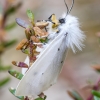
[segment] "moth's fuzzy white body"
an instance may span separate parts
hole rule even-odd
[[[26,73],[20,82],[17,87],[16,94],[16,95],[25,96],[36,96],[40,94],[42,92],[46,90],[56,82],[59,75],[61,71],[65,58],[68,48],[71,48],[75,53],[75,49],[74,46],[76,46],[80,51],[82,46],[83,48],[83,46],[82,42],[85,37],[83,34],[83,32],[79,29],[79,25],[77,20],[78,19],[70,15],[68,15],[65,20],[66,20],[66,22],[62,24],[58,27],[60,30],[60,32],[59,33],[55,33],[53,34],[57,35],[48,45],[40,54],[37,60],[33,63],[31,67]],[[63,19],[65,16],[66,15],[63,15]]]
[[[84,48],[83,42],[85,38],[85,34],[84,36],[83,31],[81,31],[79,27],[80,27],[79,24],[78,19],[76,17],[69,15],[67,15],[66,19],[65,17],[66,15],[67,14],[63,14],[62,18],[65,18],[65,23],[65,24],[60,25],[59,27],[62,31],[63,30],[64,33],[69,33],[67,34],[66,43],[67,47],[72,49],[72,50],[75,54],[76,50],[75,47],[79,49],[80,50],[82,50],[83,46]]]

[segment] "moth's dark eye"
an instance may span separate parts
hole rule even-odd
[[[65,19],[59,19],[59,21],[61,24],[65,23]]]

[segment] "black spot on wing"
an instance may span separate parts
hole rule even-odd
[[[60,51],[60,48],[58,48],[58,51]]]

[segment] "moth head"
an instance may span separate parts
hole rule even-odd
[[[59,23],[61,24],[65,23],[65,19],[64,18],[60,18],[62,19],[59,19]]]
[[[65,23],[65,19],[69,13],[70,13],[72,9],[74,4],[74,0],[72,0],[72,4],[70,8],[71,9],[69,9],[65,0],[64,1],[65,5],[67,9],[67,12],[65,18],[60,18],[59,21],[60,24],[64,24]]]

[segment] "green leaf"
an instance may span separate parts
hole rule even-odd
[[[42,39],[40,39],[41,43],[47,43],[48,42],[48,38],[44,39],[40,38]]]
[[[46,100],[42,98],[41,98],[37,98],[34,100]]]
[[[80,96],[78,92],[74,91],[70,92],[72,91],[68,91],[69,96],[76,100],[83,100],[81,96]]]
[[[92,90],[92,94],[95,96],[100,97],[100,92],[95,90]]]
[[[21,100],[24,100],[24,96],[17,96],[15,95],[16,89],[12,88],[9,88],[9,91],[16,97]]]
[[[10,74],[16,78],[20,80],[22,79],[23,75],[22,73],[21,75],[21,73],[14,70],[10,70],[9,72],[8,70],[9,74]]]
[[[0,65],[0,71],[7,71],[12,68],[10,67],[12,66],[4,66]]]
[[[45,94],[44,100],[46,100],[47,96]]]
[[[1,87],[10,81],[10,78],[8,77],[0,81],[0,87]]]
[[[34,15],[31,10],[27,10],[27,15],[31,21],[34,21]]]
[[[8,31],[12,29],[16,26],[16,23],[14,22],[10,24],[6,26],[5,25],[5,30]]]
[[[13,45],[18,41],[14,40],[10,40],[12,41],[4,42],[3,45],[4,47],[8,47]]]
[[[37,100],[46,100],[47,96],[45,94],[44,98],[41,98],[41,97],[34,99]]]
[[[29,54],[29,51],[27,49],[23,49],[22,52],[26,54]]]
[[[94,95],[94,100],[100,100],[100,98],[95,96]]]
[[[75,91],[72,92],[72,93],[77,99],[78,100],[82,100],[82,97]]]

